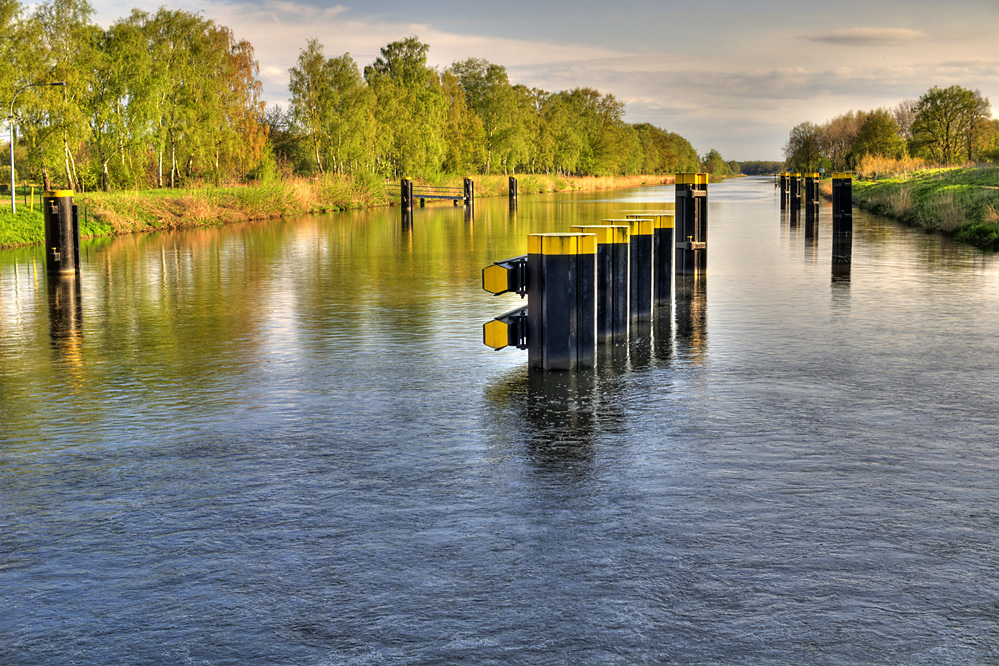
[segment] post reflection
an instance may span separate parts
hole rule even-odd
[[[48,296],[50,327],[50,334],[53,341],[82,337],[82,298],[79,279],[74,273],[64,275],[49,275],[48,280]]]
[[[615,386],[621,371],[612,367],[608,367],[571,372],[549,372],[521,369],[499,380],[487,389],[486,396],[490,409],[488,420],[494,441],[510,444],[522,444],[527,458],[538,470],[563,472],[570,475],[586,474],[593,464],[596,437],[620,426],[624,418]]]
[[[675,337],[675,346],[677,351],[696,363],[702,363],[706,360],[707,348],[706,276],[678,276],[676,278]]]

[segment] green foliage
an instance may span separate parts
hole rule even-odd
[[[859,127],[850,147],[849,156],[849,163],[852,168],[866,155],[875,155],[895,159],[903,159],[906,155],[906,146],[899,132],[899,128],[894,118],[890,112],[884,109],[878,109],[866,115]]]
[[[913,142],[917,153],[943,164],[952,164],[963,158],[970,162],[982,151],[987,123],[990,113],[990,103],[977,91],[972,91],[956,85],[944,89],[934,87],[920,98],[916,108],[916,115],[912,126]]]
[[[822,129],[814,123],[804,122],[792,129],[788,141],[785,145],[784,150],[787,165],[790,170],[798,172],[814,172],[819,168],[819,164],[822,154]]]
[[[963,169],[926,170],[913,173],[907,177],[872,181],[854,181],[854,199],[864,208],[926,230],[954,234],[957,239],[972,242],[980,247],[991,247],[987,230],[999,224],[996,214],[999,209],[999,168],[979,169]]]

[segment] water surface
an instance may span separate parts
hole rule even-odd
[[[829,207],[823,208],[816,238],[781,214],[769,179],[744,179],[710,187],[709,269],[706,279],[679,281],[675,304],[630,344],[603,350],[598,369],[577,373],[528,374],[524,352],[483,347],[480,325],[523,301],[482,292],[480,270],[492,261],[525,253],[527,233],[556,231],[672,201],[672,187],[580,195],[523,196],[514,216],[503,199],[477,201],[474,221],[448,205],[416,211],[411,229],[401,226],[397,208],[85,243],[79,284],[49,282],[39,249],[0,252],[0,662],[6,664],[660,664],[982,664],[999,662],[999,335],[999,264],[993,256],[856,212],[852,265],[847,273],[832,273]]]

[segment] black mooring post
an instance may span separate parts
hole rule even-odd
[[[832,179],[832,204],[833,222],[832,226],[833,244],[832,260],[834,264],[841,263],[850,263],[852,259],[852,234],[853,230],[852,215],[852,173],[834,173]]]
[[[624,225],[576,225],[569,229],[576,233],[595,234],[597,243],[596,258],[596,313],[597,341],[603,343],[628,340],[630,314],[629,299],[630,248],[629,227]]]
[[[518,183],[516,177],[510,176],[509,179],[509,198],[511,202],[516,202],[518,195]]]
[[[602,220],[601,225],[627,225],[629,229],[629,242],[630,252],[629,269],[630,273],[629,286],[629,304],[631,319],[636,322],[648,322],[653,320],[654,240],[654,219],[648,217],[613,219]]]
[[[674,251],[674,212],[652,212],[650,213],[630,213],[625,216],[629,218],[640,217],[651,217],[654,222],[653,249],[653,301],[658,306],[669,305],[672,301],[672,288]]]
[[[819,190],[820,174],[816,173],[804,173],[805,183],[805,195],[804,199],[806,228],[806,240],[813,239],[817,236],[818,220],[820,203],[819,200]]]
[[[802,175],[799,173],[790,174],[789,183],[789,204],[792,209],[800,210],[802,201]]]
[[[413,194],[412,181],[407,178],[403,178],[401,181],[400,191],[401,189],[401,204],[404,210],[412,211],[413,207]]]
[[[527,321],[528,341],[528,363],[531,368],[545,370],[570,370],[595,366],[596,359],[596,236],[591,234],[532,234],[528,236],[527,283],[528,307]]]
[[[789,174],[785,172],[780,174],[779,179],[780,205],[780,209],[784,211],[787,207],[788,199],[788,190],[789,186],[788,181]]]
[[[465,178],[463,181],[463,194],[465,205],[474,206],[474,184],[473,180],[469,178]]]
[[[707,240],[707,186],[708,174],[702,173],[676,174],[675,201],[676,246],[674,269],[676,274],[693,275],[706,270]]]
[[[44,192],[42,205],[44,218],[46,257],[46,268],[48,274],[76,274],[79,270],[79,233],[77,208],[73,203],[73,190],[58,190]]]

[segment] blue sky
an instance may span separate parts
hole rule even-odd
[[[590,86],[625,101],[627,122],[648,122],[686,137],[701,155],[716,147],[726,159],[782,159],[782,149],[792,126],[804,121],[821,123],[853,109],[872,109],[919,97],[933,86],[959,85],[980,91],[992,101],[994,117],[999,115],[999,0],[809,2],[708,0],[687,3],[620,0],[612,3],[583,0],[480,2],[372,0],[336,4],[274,0],[179,0],[168,7],[195,11],[228,27],[255,46],[267,103],[287,105],[288,70],[309,38],[319,38],[328,57],[349,52],[361,67],[372,62],[387,43],[415,34],[430,47],[430,64],[441,68],[473,56],[506,66],[512,82],[554,91]],[[141,0],[125,3],[97,0],[97,21],[106,26],[136,7],[154,12],[163,2]]]

